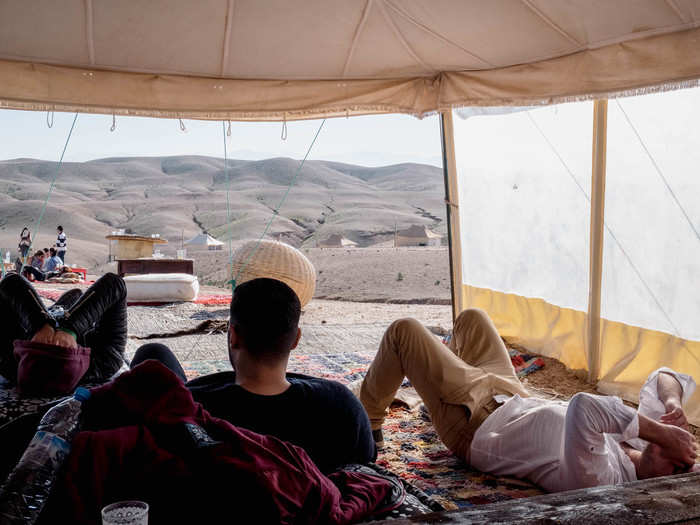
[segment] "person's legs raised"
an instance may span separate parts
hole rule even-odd
[[[467,309],[460,313],[454,324],[453,336],[450,342],[450,349],[461,359],[470,365],[515,381],[520,384],[513,366],[507,349],[489,316],[483,311],[479,309]]]
[[[187,381],[186,375],[176,356],[167,346],[160,343],[148,343],[141,346],[136,352],[130,364],[130,368],[133,368],[144,361],[151,359],[157,360],[173,372],[185,382]]]
[[[49,309],[54,308],[59,306],[66,310],[70,310],[73,305],[75,305],[82,295],[82,291],[78,288],[74,288],[63,293]]]
[[[467,459],[471,437],[468,431],[469,413],[467,406],[472,401],[468,394],[470,384],[483,374],[481,370],[470,366],[456,356],[430,332],[415,319],[403,319],[394,322],[386,331],[377,354],[362,384],[360,398],[367,411],[374,430],[380,429],[388,406],[392,401],[404,377],[409,379],[429,410],[433,423],[440,438],[447,447],[460,457]],[[462,391],[461,400],[451,401],[452,394]]]
[[[41,299],[29,282],[18,274],[8,274],[0,283],[0,317],[3,321],[0,333],[0,374],[11,381],[16,381],[17,365],[13,352],[13,342],[18,339],[23,340],[32,338],[36,332],[46,324],[52,321]]]
[[[84,377],[84,381],[102,381],[108,379],[125,363],[123,356],[127,338],[127,317],[126,286],[124,280],[111,272],[98,279],[66,313],[62,324],[76,333],[80,343],[92,349],[90,367]]]

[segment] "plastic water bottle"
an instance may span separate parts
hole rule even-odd
[[[72,439],[79,429],[82,403],[90,397],[90,391],[79,386],[72,397],[67,399],[50,409],[41,420],[34,437],[5,483],[0,489],[0,524],[32,524],[36,522],[50,494],[54,482],[59,471],[70,451]]]

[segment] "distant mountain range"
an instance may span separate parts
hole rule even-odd
[[[53,162],[24,159],[0,161],[0,247],[15,254],[20,231],[26,224],[34,232],[36,248],[53,245],[55,225],[62,223],[69,237],[69,261],[95,266],[106,262],[108,247],[105,236],[117,229],[144,234],[158,233],[169,241],[172,250],[184,239],[206,230],[219,240],[257,238],[276,209],[300,165],[300,161],[287,158],[274,158],[257,161],[230,160],[225,171],[223,159],[198,156],[111,158],[62,165],[38,235],[35,226],[57,165]],[[395,229],[423,223],[440,232],[445,232],[445,209],[442,171],[435,166],[409,163],[373,168],[328,161],[307,161],[269,231],[269,237],[280,238],[297,246],[312,246],[333,233],[341,233],[364,246],[390,239]],[[227,187],[231,222],[227,223]]]

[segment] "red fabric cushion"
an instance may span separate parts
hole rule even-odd
[[[71,393],[75,388],[89,367],[90,361],[90,348],[78,346],[73,349],[60,346],[17,339],[14,343],[14,354],[18,362],[18,389],[21,395],[61,395]]]

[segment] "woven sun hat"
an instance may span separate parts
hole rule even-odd
[[[256,278],[272,278],[283,282],[293,289],[299,298],[302,307],[309,303],[314,294],[316,281],[316,272],[314,266],[302,252],[287,244],[276,241],[264,240],[260,241],[249,241],[235,251],[233,255],[232,273],[237,285]]]

